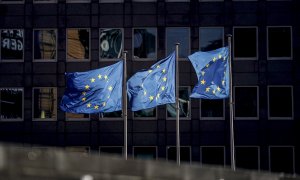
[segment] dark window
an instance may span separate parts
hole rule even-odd
[[[282,172],[292,174],[294,173],[294,156],[293,147],[270,147],[270,170],[273,172]]]
[[[223,47],[223,28],[219,27],[214,27],[216,28],[200,28],[199,30],[199,34],[200,50],[203,51],[209,51],[217,49]]]
[[[123,42],[123,36],[122,29],[100,29],[100,58],[106,59],[110,59],[119,58],[122,56]]]
[[[2,29],[1,32],[1,60],[23,60],[24,40],[24,31],[20,29]]]
[[[68,29],[67,32],[67,60],[85,60],[90,58],[89,55],[90,48],[89,47],[89,40],[90,34],[88,29]]]
[[[114,111],[114,112],[100,113],[100,118],[122,118],[122,111]]]
[[[66,120],[85,120],[89,119],[90,115],[89,117],[89,114],[80,114],[70,113],[66,113]]]
[[[201,117],[222,118],[224,117],[224,100],[222,99],[215,100],[201,99],[200,104],[201,102]]]
[[[180,161],[183,162],[190,162],[191,160],[190,147],[180,147]],[[167,147],[167,160],[170,161],[176,161],[177,159],[177,154],[176,147]]]
[[[188,87],[179,87],[179,109],[180,107],[179,115],[180,117],[184,117],[189,118],[190,116],[190,100],[189,95],[190,95]],[[167,117],[176,117],[176,108],[175,104],[168,104],[166,105],[167,109]]]
[[[281,118],[290,117],[290,118],[293,117],[293,109],[292,92],[292,88],[290,87],[269,87],[269,104],[268,102],[269,108],[269,117]]]
[[[235,87],[235,105],[234,103],[235,111],[235,117],[258,117],[258,88],[256,87]]]
[[[278,57],[280,58],[285,57],[292,57],[292,43],[291,28],[289,27],[268,27],[268,56],[269,58]]]
[[[120,155],[120,157],[123,153],[123,148],[121,147],[100,147],[100,156],[102,153],[107,154],[111,154]]]
[[[66,147],[65,151],[69,153],[73,153],[80,154],[82,156],[88,156],[90,152],[90,147],[82,146],[69,146],[71,147]]]
[[[21,89],[10,88],[6,88],[4,89],[0,89],[0,116],[0,120],[10,119],[14,119],[19,120],[23,119],[23,90]]]
[[[156,116],[156,108],[148,108],[150,109],[146,109],[137,111],[134,112],[134,117],[137,118],[155,118]]]
[[[257,28],[234,28],[234,52],[234,57],[237,58],[249,58],[253,59],[257,57]]]
[[[250,169],[259,170],[259,151],[258,147],[238,147],[234,148],[236,149],[235,155],[236,157],[236,164],[237,168]]]
[[[146,28],[144,29],[134,29],[133,32],[133,41],[134,59],[144,58],[143,59],[151,58],[150,59],[156,58],[156,37],[157,31],[156,33],[156,28]]]
[[[134,158],[141,159],[156,159],[156,147],[134,147]]]
[[[224,155],[224,147],[201,147],[201,160],[202,164],[220,165],[224,165],[225,164]]]
[[[36,119],[44,120],[42,119],[52,119],[52,120],[56,119],[57,115],[57,92],[55,88],[35,88],[33,91],[33,103],[34,107],[33,111],[34,117]]]
[[[167,28],[166,31],[166,37],[167,51],[167,55],[168,55],[174,51],[175,51],[175,45],[176,43],[180,43],[179,48],[179,58],[187,58],[187,57],[190,53],[190,48],[189,41],[190,37],[189,28],[184,28]]]
[[[56,31],[54,30],[34,30],[34,59],[37,60],[55,60],[56,58],[56,37],[57,39]]]

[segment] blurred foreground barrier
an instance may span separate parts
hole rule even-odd
[[[25,148],[17,148],[11,145],[0,144],[0,180],[85,180],[170,180],[300,180],[300,178],[295,176],[290,176],[283,174],[276,174],[264,172],[249,171],[243,170],[238,170],[234,172],[231,169],[218,167],[184,164],[179,167],[174,163],[162,161],[154,161],[136,160],[130,159],[126,161],[120,157],[102,156],[96,155],[83,156],[77,153],[68,153],[62,150],[52,149],[45,150]]]

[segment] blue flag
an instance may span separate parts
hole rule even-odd
[[[194,98],[213,99],[220,99],[228,97],[229,93],[229,52],[228,47],[224,47],[212,51],[204,52],[197,52],[189,56],[188,57],[192,64],[197,74],[198,82],[194,88],[190,97]]]
[[[60,106],[61,110],[64,111],[74,113],[90,113],[109,112],[118,111],[122,109],[122,93],[123,71],[123,61],[119,61],[119,62],[109,66],[102,68],[94,70],[83,72],[66,73],[67,87],[61,101]]]
[[[128,90],[129,102],[131,106],[132,111],[136,111],[144,109],[152,108],[161,105],[171,103],[175,103],[175,51],[166,58],[159,61],[155,64],[151,66],[148,70],[144,70],[140,71],[135,74],[128,80],[127,85]]]

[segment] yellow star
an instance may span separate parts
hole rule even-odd
[[[161,89],[163,92],[165,90],[165,86],[162,86]]]
[[[89,103],[88,102],[87,107],[91,107],[91,104]]]
[[[204,85],[206,81],[203,79],[202,81],[201,79],[201,84],[203,84]]]
[[[149,96],[150,101],[151,101],[155,98],[153,96]]]
[[[86,85],[85,88],[86,89],[88,90],[90,86],[88,85]]]
[[[201,71],[202,76],[206,75],[205,74],[205,72],[203,71]]]
[[[98,76],[99,79],[102,79],[102,75],[100,73]]]
[[[164,76],[163,81],[166,82],[167,80],[166,76],[165,78]]]
[[[221,53],[220,55],[219,53],[219,59],[223,58],[222,57]]]
[[[108,100],[110,97],[111,96],[107,96]]]
[[[156,97],[156,101],[160,96],[159,92]]]
[[[105,74],[104,79],[107,80],[108,78],[107,74],[106,76]]]
[[[213,61],[214,63],[217,59],[215,56],[213,59]]]
[[[96,79],[92,78],[90,79],[91,83],[95,82],[95,80]]]
[[[150,73],[153,71],[151,69],[147,71]]]
[[[210,88],[208,86],[206,89],[206,92],[209,92]]]
[[[113,90],[113,87],[111,86],[109,86],[108,90],[111,91]]]
[[[98,109],[99,107],[100,106],[96,105],[95,104],[94,109]]]
[[[147,93],[145,89],[144,91],[144,95],[145,97]]]
[[[106,102],[104,102],[102,103],[103,107],[106,106]]]
[[[87,100],[86,99],[85,97],[83,98],[82,99],[83,102]]]
[[[156,68],[160,68],[160,64],[159,66],[158,64]]]
[[[208,69],[209,65],[209,64],[207,64],[206,66]]]
[[[85,90],[84,92],[83,90],[82,95],[84,95],[85,97],[86,93]]]
[[[163,69],[162,72],[165,73],[166,71],[166,69]]]
[[[219,86],[217,87],[217,91],[220,91],[221,90]]]

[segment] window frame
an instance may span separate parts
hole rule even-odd
[[[99,146],[99,156],[101,156],[101,148],[121,148],[122,150],[122,154],[121,154],[123,157],[124,153],[124,146]],[[116,154],[110,153],[114,155]]]
[[[91,61],[91,28],[67,28],[65,29],[66,39],[66,55],[65,53],[66,62],[87,62]],[[68,30],[80,30],[83,29],[88,30],[89,34],[89,59],[68,59],[68,49],[69,51],[68,42]]]
[[[233,26],[233,38],[232,45],[233,43],[232,48],[232,56],[233,60],[240,61],[247,60],[254,61],[258,61],[259,57],[259,44],[258,39],[259,41],[258,36],[258,26]],[[255,28],[256,32],[256,56],[254,57],[235,57],[235,52],[234,54],[235,50],[234,46],[235,34],[234,36],[235,32],[235,29],[249,29],[251,28]]]
[[[78,153],[82,155],[80,156],[88,156],[86,157],[90,156],[91,152],[91,147],[89,146],[65,146],[64,148],[64,152],[65,151],[69,153],[75,153],[79,154]],[[85,152],[69,151],[73,149],[78,149],[81,148],[85,148],[89,151],[85,154]]]
[[[259,115],[260,113],[259,108],[260,110],[259,106],[260,102],[259,104],[259,86],[255,85],[239,86],[240,85],[236,86],[233,86],[233,92],[234,102],[236,98],[235,95],[236,97],[236,91],[235,89],[240,87],[245,88],[249,88],[247,87],[253,88],[251,87],[256,87],[257,96],[256,98],[257,104],[255,105],[257,105],[256,109],[257,113],[257,116],[255,117],[240,117],[236,116],[236,108],[235,110],[236,103],[234,103],[234,119],[237,120],[259,120]]]
[[[167,57],[170,53],[167,52],[168,45],[167,32],[168,29],[187,29],[188,31],[188,55],[192,54],[191,53],[191,28],[189,27],[165,27],[165,57]],[[181,61],[186,61],[188,60],[188,56],[186,57],[180,57],[178,54],[178,60]],[[173,1],[165,1],[168,2],[181,2],[180,1],[175,1],[177,0]],[[174,43],[174,52],[176,47]],[[187,1],[182,1],[185,2],[189,2],[189,0]],[[179,47],[180,49],[180,44]]]
[[[187,117],[179,117],[180,120],[191,120],[191,98],[189,97],[189,100],[188,105],[189,109],[188,110],[189,116]],[[165,117],[167,121],[170,120],[176,120],[176,117],[168,117],[167,103],[165,106],[165,111],[166,115]],[[188,93],[190,97],[191,94],[191,87],[189,86],[179,86],[179,88],[186,88],[188,89]],[[175,104],[176,106],[176,103]]]
[[[33,0],[33,4],[45,4],[52,3],[56,3],[59,1],[55,0],[41,0],[43,1],[39,0]]]
[[[35,29],[34,27],[33,32],[32,36],[33,34],[32,40],[33,38],[32,49],[32,62],[57,62],[58,60],[58,30],[55,28],[39,28]],[[55,43],[56,47],[55,50],[56,52],[55,59],[35,59],[34,55],[35,51],[34,48],[35,44],[34,41],[35,43],[34,39],[35,41],[34,37],[35,39],[34,35],[35,31],[37,31],[38,30],[54,30],[56,34],[56,45]]]
[[[155,117],[135,117],[135,112],[137,111],[132,111],[132,120],[140,120],[138,121],[144,120],[148,121],[149,120],[157,120],[158,119],[157,110],[158,112],[157,106],[152,108],[155,108],[156,113],[155,111]]]
[[[0,4],[24,4],[25,2],[25,0],[17,1],[19,0],[8,1],[4,1],[3,3],[3,0],[0,0]]]
[[[268,112],[268,120],[294,120],[294,97],[293,86],[291,85],[268,85],[267,88],[267,96]],[[274,117],[270,116],[270,105],[269,100],[270,102],[270,97],[269,92],[271,87],[290,87],[291,89],[291,101],[292,105],[291,103],[292,109],[292,116],[290,117]]]
[[[181,150],[181,148],[189,148],[189,159],[190,159],[188,163],[191,164],[192,162],[192,147],[190,146],[180,146],[180,153],[183,152]],[[175,146],[166,146],[166,161],[169,162],[168,157],[168,149],[171,148],[178,148]],[[181,158],[181,154],[180,155]],[[180,161],[182,161],[181,159]],[[170,162],[172,162],[171,160]]]
[[[0,122],[19,122],[24,121],[24,99],[25,101],[24,94],[24,88],[22,87],[0,87],[0,98],[1,96],[1,90],[4,89],[22,89],[22,118],[20,119],[14,119],[16,118],[10,119],[4,119],[0,117]],[[1,103],[0,105],[0,114],[1,112]],[[1,97],[0,99],[1,101]]]
[[[124,40],[125,42],[124,33],[124,28],[112,28],[106,27],[108,28],[99,28],[99,37],[98,41],[99,47],[98,51],[99,57],[99,61],[107,61],[105,62],[110,61],[110,62],[113,61],[118,61],[123,58],[123,53],[122,53],[120,58],[101,58],[100,54],[101,55],[100,49],[101,49],[100,45],[101,47],[100,39],[101,31],[104,29],[120,29],[122,33],[122,46],[121,51],[124,52],[124,44],[125,46]],[[102,2],[105,3],[110,3],[108,2]],[[118,2],[112,2],[115,3],[120,3]]]
[[[1,28],[0,31],[0,40],[2,40],[2,30],[22,30],[23,32],[23,51],[22,49],[23,58],[21,59],[2,59],[2,58],[0,55],[0,63],[3,62],[3,63],[8,62],[24,62],[25,50],[24,51],[25,47],[24,49],[25,45],[24,47],[25,43],[25,37],[24,39],[25,31],[25,30],[21,28],[17,29],[19,28],[11,28],[5,29]],[[0,50],[0,54],[1,56],[2,54],[1,50],[2,48],[2,41],[0,44],[1,46]]]
[[[203,165],[202,158],[203,160],[202,149],[205,148],[219,148],[217,147],[222,148],[223,148],[223,157],[224,155],[223,163],[223,167],[227,166],[226,165],[226,147],[224,146],[220,146],[216,145],[210,146],[211,145],[207,146],[206,145],[204,146],[200,146],[200,162],[198,162],[202,165]],[[222,165],[217,165],[220,166]]]
[[[152,160],[158,160],[158,147],[157,146],[132,146],[132,158],[135,159],[139,159],[141,158],[136,158],[135,155],[135,151],[134,153],[135,148],[140,148],[138,147],[145,148],[153,148],[154,147],[155,149],[155,159]]]
[[[32,87],[32,121],[42,122],[57,121],[58,117],[58,95],[57,87]],[[56,112],[56,117],[54,118],[44,118],[46,119],[38,118],[34,118],[34,92],[35,89],[43,89],[45,88],[53,88],[56,92],[56,102],[57,106],[55,107],[57,107],[54,111]]]
[[[261,157],[260,146],[246,145],[238,145],[234,147],[236,152],[237,150],[237,148],[256,148],[257,149],[258,157],[257,156],[258,160],[258,162],[257,166],[258,164],[257,168],[258,167],[257,171],[260,171],[261,169]]]
[[[266,27],[267,31],[266,37],[267,39],[266,45],[267,51],[267,60],[293,60],[293,30],[292,26],[268,26]],[[291,37],[290,35],[291,45],[291,49],[290,54],[291,52],[291,57],[270,57],[269,54],[270,54],[269,51],[269,28],[288,28],[290,29]]]
[[[90,121],[91,119],[91,115],[90,113],[88,118],[68,118],[67,116],[68,112],[65,112],[65,120],[66,122],[79,121]],[[71,114],[77,114],[75,113],[68,113]]]
[[[215,28],[215,29],[219,28],[217,29],[222,29],[222,46],[224,46],[225,40],[224,35],[225,33],[224,26],[202,26],[204,27],[200,26],[199,25],[198,32],[199,30],[198,35],[199,38],[198,43],[199,49],[197,50],[201,51],[201,44],[200,33],[200,29],[211,29]],[[205,1],[207,0],[203,1],[203,2],[207,2]],[[222,1],[224,0],[220,0]]]
[[[295,175],[295,169],[296,171],[295,166],[295,146],[289,145],[269,145],[268,148],[268,166],[269,164],[268,168],[269,172],[272,172],[271,165],[271,148],[292,148],[293,156],[292,161],[293,159],[293,172]]]
[[[98,115],[99,121],[122,121],[123,119],[122,115],[123,113],[121,109],[121,117],[103,117],[102,119],[101,114],[102,113],[97,113]]]
[[[223,108],[223,114],[222,112],[223,116],[221,117],[208,117],[202,116],[202,99],[200,99],[199,103],[200,103],[199,105],[200,109],[199,107],[200,111],[199,113],[200,117],[200,120],[225,120],[225,103],[226,99],[222,99],[223,101],[223,106],[222,110]],[[212,99],[211,101],[213,101]]]
[[[122,3],[125,1],[123,0],[99,0],[99,3]]]
[[[66,0],[66,3],[91,3],[91,0]]]
[[[152,27],[153,26],[149,27],[133,27],[131,28],[132,30],[131,38],[132,44],[131,43],[132,47],[132,61],[142,62],[145,61],[157,61],[158,59],[158,32],[157,27]],[[134,52],[135,54],[134,47],[134,39],[133,41],[134,35],[134,30],[137,29],[151,29],[149,28],[155,29],[156,36],[155,37],[155,57],[153,58],[135,58],[134,55],[135,57]],[[153,1],[153,2],[157,2],[155,1],[157,0]],[[144,1],[147,2],[149,1]]]

